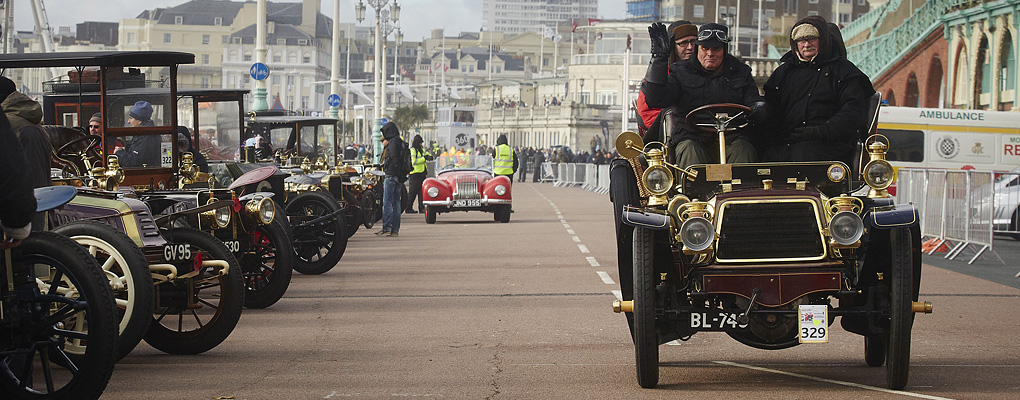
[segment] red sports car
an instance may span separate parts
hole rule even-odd
[[[494,213],[494,221],[506,223],[510,221],[511,201],[511,188],[510,179],[504,176],[496,176],[493,172],[493,157],[486,155],[455,155],[438,157],[436,161],[436,177],[427,179],[423,182],[422,191],[424,197],[425,217],[428,224],[434,224],[438,214],[457,211],[481,211]]]

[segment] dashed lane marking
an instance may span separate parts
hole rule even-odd
[[[611,292],[618,300],[622,301],[622,291],[620,290],[612,290]]]
[[[592,267],[598,267],[601,265],[600,264],[596,259],[595,257],[589,256],[590,257],[586,257],[586,259]]]
[[[609,274],[604,271],[599,271],[595,272],[597,273],[604,283],[610,285],[614,285],[615,283],[611,277],[610,278]]]
[[[575,231],[572,229],[567,229],[567,233],[573,235],[575,234]]]
[[[581,241],[579,237],[577,236],[572,236],[572,238],[573,242],[580,243]]]
[[[564,228],[569,229],[571,229],[571,226],[568,224],[565,223],[563,224]]]
[[[749,365],[726,361],[713,361],[717,364],[743,368],[794,377],[812,380],[822,382],[852,387],[868,390],[895,394],[919,398],[935,400],[952,400],[948,398],[883,388],[873,386],[850,382],[841,381],[779,370]]]
[[[590,252],[588,248],[583,244],[578,244],[578,247],[581,253],[585,254],[589,254]]]

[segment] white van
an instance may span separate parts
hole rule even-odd
[[[886,136],[892,142],[888,160],[895,167],[954,169],[971,169],[983,171],[1008,172],[1020,167],[1020,112],[1008,112],[973,110],[914,108],[882,106],[878,118],[878,133]]]

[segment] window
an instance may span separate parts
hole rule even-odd
[[[222,35],[221,38],[221,43],[223,44],[227,44],[228,42],[228,36],[226,35]]]
[[[818,0],[808,0],[808,3],[811,4],[817,4],[818,2]]]
[[[839,17],[841,25],[842,24],[846,24],[850,22],[851,18],[851,14],[847,13],[839,13]]]
[[[238,61],[238,54],[237,50],[231,50],[229,53],[229,61],[234,62]]]
[[[217,26],[222,26],[222,17],[215,17],[214,20],[214,25]]]
[[[166,44],[171,44],[172,42],[172,35],[169,33],[165,33],[163,39],[163,43]]]
[[[208,77],[202,77],[201,80],[201,88],[209,88],[210,86],[210,78]]]
[[[242,42],[242,38],[240,37],[234,37],[232,40],[233,43],[236,44],[241,44]]]
[[[839,3],[842,4],[852,4],[852,0],[839,0]]]
[[[288,87],[290,87],[294,85],[295,81],[295,77],[292,75],[288,75],[287,78],[287,83]]]
[[[206,34],[205,33],[202,37],[202,44],[205,45],[209,45],[210,43],[210,35]]]
[[[279,75],[271,75],[271,84],[275,85],[279,85],[280,83],[280,79]]]
[[[245,62],[249,62],[252,61],[252,54],[246,52],[243,56],[242,60]]]
[[[288,54],[288,61],[286,61],[290,64],[296,64],[297,62],[297,54],[292,52]]]
[[[129,44],[133,44],[136,42],[135,37],[135,33],[133,32],[128,32],[126,36],[126,42]]]
[[[282,57],[279,53],[275,53],[272,58],[273,62],[276,63],[280,63],[282,59]]]
[[[303,55],[302,59],[302,63],[305,64],[309,64],[310,62],[310,56],[306,54],[307,55]]]
[[[798,0],[785,0],[784,15],[798,15]]]
[[[808,15],[811,16],[817,16],[819,15],[817,11],[808,11]]]
[[[303,109],[308,108],[308,100],[309,100],[308,96],[301,96],[301,108]]]
[[[204,65],[208,65],[210,59],[209,54],[202,54],[201,59],[201,63]]]
[[[704,16],[704,6],[702,5],[695,5],[694,8],[693,14],[693,18],[697,19],[705,17]]]
[[[999,86],[1001,91],[1011,90],[1016,89],[1017,72],[1017,65],[1016,54],[1013,49],[1013,44],[1011,38],[1007,34],[1002,43],[1002,50],[1003,54],[1000,58]]]
[[[299,39],[298,41],[298,45],[303,46],[307,45],[308,43],[307,39]]]
[[[183,24],[183,16],[175,16],[175,20],[174,18],[175,24],[179,25]]]
[[[287,43],[285,38],[279,38],[276,40],[276,44],[279,45],[286,45]]]
[[[311,78],[308,76],[302,76],[301,79],[301,83],[303,87],[310,87],[311,82]]]

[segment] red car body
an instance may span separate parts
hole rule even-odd
[[[460,211],[480,211],[493,213],[496,221],[509,223],[511,204],[511,183],[508,177],[494,175],[492,157],[485,155],[456,155],[437,157],[436,162],[436,177],[427,179],[423,182],[422,193],[424,199],[426,223],[435,223],[437,214]]]

